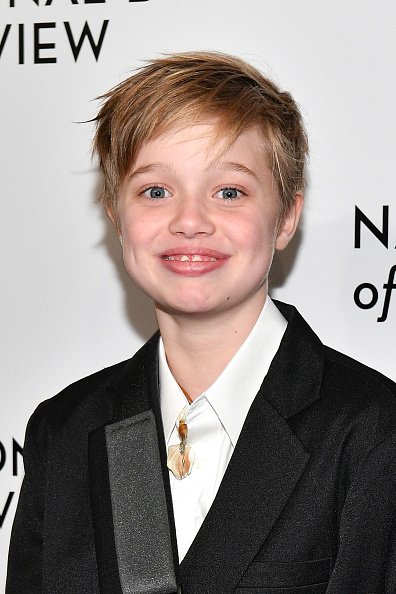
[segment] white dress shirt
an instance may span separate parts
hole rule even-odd
[[[177,418],[185,406],[188,430],[187,444],[193,448],[195,456],[191,474],[181,480],[176,479],[170,471],[170,479],[179,555],[179,561],[183,559],[196,535],[214,499],[234,449],[249,409],[258,391],[281,342],[287,322],[268,296],[256,323],[248,336],[232,359],[213,384],[189,405],[185,396],[173,376],[168,366],[162,340],[159,344],[159,363],[160,399],[165,438],[167,447],[179,443]]]

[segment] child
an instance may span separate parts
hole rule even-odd
[[[106,95],[97,119],[95,146],[105,179],[102,201],[120,239],[127,272],[154,302],[160,330],[133,358],[81,380],[39,406],[29,423],[25,446],[26,473],[12,535],[6,594],[208,593],[389,594],[396,591],[396,544],[394,503],[396,491],[395,443],[396,417],[395,385],[378,373],[326,347],[292,306],[273,302],[268,295],[268,276],[275,249],[283,250],[294,235],[302,208],[307,142],[300,115],[292,98],[242,60],[218,53],[188,53],[165,57],[151,62]]]

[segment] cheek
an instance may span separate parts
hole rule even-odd
[[[149,244],[154,233],[154,227],[149,218],[143,217],[137,213],[131,212],[123,213],[120,219],[121,236],[122,236],[124,246],[128,246],[134,249],[139,249],[140,246],[145,246]]]
[[[275,247],[276,235],[276,218],[270,215],[269,214],[268,219],[264,217],[262,212],[256,213],[256,218],[251,218],[243,223],[240,227],[240,240],[248,250],[249,249],[261,257],[267,252],[273,251]]]

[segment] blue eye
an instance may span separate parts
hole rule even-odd
[[[232,187],[225,187],[227,188],[222,188],[217,194],[219,197],[226,201],[232,201],[237,199],[241,197],[242,193],[242,191],[236,188]]]
[[[145,189],[141,194],[153,200],[158,200],[169,197],[171,195],[170,192],[163,187],[161,186],[152,186]]]

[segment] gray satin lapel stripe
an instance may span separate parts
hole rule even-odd
[[[110,425],[106,427],[106,442],[108,454],[109,475],[116,549],[120,579],[123,594],[168,594],[176,592],[177,588],[173,559],[168,517],[159,451],[155,419],[151,410]]]

